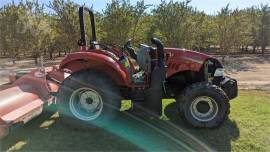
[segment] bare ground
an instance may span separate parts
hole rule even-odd
[[[230,57],[225,57],[224,65],[225,65],[227,75],[238,80],[240,90],[241,89],[255,89],[270,90],[270,55],[266,56],[248,55],[250,56]],[[24,60],[16,61],[16,65],[13,65],[11,60],[10,59],[6,59],[0,58],[0,85],[8,82],[8,76],[10,73],[22,70],[28,70],[32,68],[40,67],[40,65],[35,65],[33,60],[28,59]],[[54,65],[60,62],[61,58],[56,59],[55,61],[45,60],[44,66],[49,66]]]
[[[225,59],[225,63],[224,63],[226,70],[227,75],[238,80],[240,90],[241,89],[253,89],[270,90],[270,56],[246,56],[244,57],[232,57]]]
[[[14,66],[11,59],[5,58],[0,58],[0,85],[4,84],[8,82],[8,78],[9,74],[18,72],[19,71],[28,71],[34,68],[38,68],[41,67],[41,64],[39,63],[36,65],[33,59],[28,59],[16,61],[16,63]],[[62,58],[58,58],[54,60],[49,60],[45,59],[43,64],[45,67],[59,64]]]

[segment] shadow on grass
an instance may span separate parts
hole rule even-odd
[[[231,142],[232,140],[236,140],[239,138],[240,134],[239,129],[237,126],[236,122],[234,122],[229,119],[225,120],[223,124],[219,127],[214,129],[207,129],[193,128],[188,126],[179,116],[178,111],[176,108],[176,102],[172,102],[174,103],[171,103],[165,107],[164,113],[169,119],[169,121],[182,128],[199,139],[205,142],[215,149],[219,151],[231,151]]]
[[[117,118],[108,127],[100,129],[95,128],[84,130],[77,129],[67,126],[59,120],[58,114],[55,109],[50,107],[50,109],[46,108],[44,114],[33,120],[24,126],[12,129],[10,133],[1,143],[1,151],[8,151],[6,150],[14,151],[18,150],[25,151],[183,151],[200,150],[205,151],[205,147],[195,142],[176,128],[171,127],[166,121],[162,121],[158,119],[152,120],[153,119],[135,117],[127,112],[121,112]]]
[[[214,129],[196,129],[187,127],[185,123],[180,119],[175,108],[175,102],[168,104],[164,111],[169,120],[151,119],[144,117],[138,117],[126,112],[121,112],[117,118],[108,126],[101,129],[95,128],[82,130],[73,128],[60,121],[55,106],[49,108],[45,108],[45,112],[39,117],[33,120],[24,126],[19,127],[12,129],[10,133],[0,144],[1,151],[14,151],[18,150],[25,151],[212,151],[212,149],[223,151],[227,151],[231,150],[231,140],[236,140],[239,136],[239,130],[234,122],[227,120],[220,128]]]
[[[49,111],[44,112],[42,115],[23,126],[12,128],[9,135],[0,143],[0,151],[8,151],[6,150],[14,151],[18,150],[27,151],[109,151],[139,151],[142,149],[137,146],[126,140],[118,136],[106,131],[102,129],[86,130],[80,130],[69,127],[62,123],[54,110],[49,109]]]

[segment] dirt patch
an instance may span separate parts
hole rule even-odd
[[[230,57],[226,59],[226,57],[224,63],[226,70],[227,75],[238,80],[239,86],[242,89],[255,89],[270,90],[270,56],[246,56],[244,57]]]
[[[38,68],[41,67],[41,62],[39,61],[36,65],[33,59],[28,59],[16,61],[16,63],[15,65],[13,64],[11,59],[5,58],[0,58],[0,85],[4,84],[8,82],[8,77],[11,73],[15,73],[19,71],[28,71],[34,68]],[[54,60],[48,60],[46,59],[42,62],[43,66],[47,67],[59,64],[60,62],[63,58],[57,58]]]

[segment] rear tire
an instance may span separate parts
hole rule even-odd
[[[229,113],[229,109],[230,107],[228,98],[224,91],[220,88],[216,86],[209,83],[196,83],[186,88],[180,95],[177,100],[179,107],[180,112],[184,120],[190,124],[194,127],[214,128],[217,127],[222,124],[222,123],[227,117]]]
[[[116,85],[112,81],[111,79],[102,73],[95,71],[81,71],[71,75],[63,82],[59,91],[58,98],[58,110],[60,114],[60,117],[64,123],[76,128],[81,128],[102,127],[108,125],[118,113],[121,106],[121,99],[119,91]]]

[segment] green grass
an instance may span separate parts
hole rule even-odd
[[[163,100],[164,114],[161,120],[154,120],[144,119],[144,121],[138,120],[131,116],[123,114],[109,127],[101,129],[94,128],[87,130],[80,130],[69,127],[60,122],[58,116],[54,108],[47,108],[47,111],[41,116],[22,127],[12,129],[10,135],[0,142],[0,151],[46,151],[57,150],[66,151],[68,150],[73,151],[90,150],[95,151],[99,150],[104,151],[108,150],[113,151],[173,151],[186,150],[178,142],[188,143],[192,148],[199,146],[187,137],[186,133],[194,136],[202,141],[212,148],[221,151],[270,151],[270,92],[256,91],[241,91],[238,98],[231,102],[231,113],[229,119],[225,121],[223,125],[216,129],[196,129],[186,126],[179,116],[176,115],[175,102],[171,100]],[[130,105],[128,103],[123,105],[122,109],[127,109]]]

